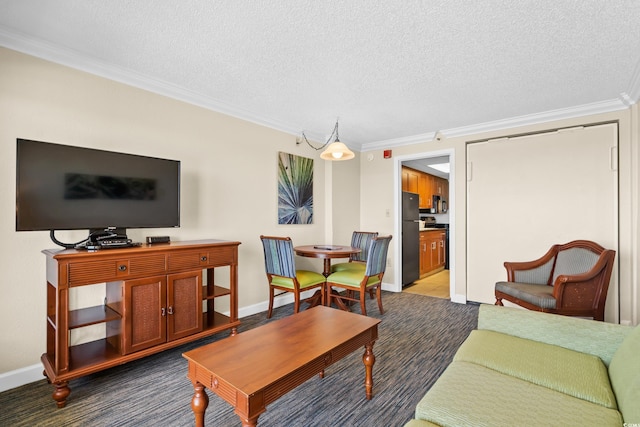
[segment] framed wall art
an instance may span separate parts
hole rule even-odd
[[[278,224],[313,224],[313,176],[314,160],[312,159],[282,152],[279,152],[278,159]]]

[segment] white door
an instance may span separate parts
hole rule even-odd
[[[551,132],[468,144],[467,149],[468,168],[467,173],[467,300],[494,304],[494,283],[507,279],[503,261],[528,261],[540,258],[552,245],[580,239],[591,240],[606,248],[618,251],[618,219],[617,124],[606,124],[594,126],[573,128]],[[617,258],[606,303],[605,320],[617,323],[619,315]]]

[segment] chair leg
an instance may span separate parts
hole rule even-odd
[[[365,290],[363,290],[359,292],[360,296],[360,301],[361,311],[362,315],[367,315],[366,308],[366,296],[368,292]]]
[[[268,319],[271,318],[272,314],[274,297],[274,288],[271,286],[269,286],[269,303],[267,317]]]
[[[496,301],[494,305],[499,306],[503,306],[502,299],[503,298],[500,298],[496,297]]]
[[[381,287],[379,284],[376,289],[376,294],[378,305],[379,310],[380,314],[384,314],[383,305],[382,307],[381,291]]]
[[[299,312],[300,304],[300,295],[299,293],[294,291],[294,313],[298,313]]]

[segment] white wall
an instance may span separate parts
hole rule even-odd
[[[326,162],[320,159],[317,152],[304,145],[296,146],[295,136],[227,116],[5,49],[0,47],[0,203],[0,258],[3,279],[0,285],[2,305],[0,312],[0,384],[3,373],[38,365],[40,356],[45,350],[45,259],[40,250],[55,247],[47,232],[15,232],[15,157],[16,137],[174,159],[182,161],[181,227],[176,229],[148,230],[129,230],[130,237],[141,242],[146,235],[167,234],[174,240],[214,238],[242,241],[239,250],[239,294],[240,316],[266,309],[267,290],[260,234],[290,235],[296,244],[311,244],[325,241],[326,205]],[[315,159],[314,180],[314,225],[277,226],[277,154],[279,150]],[[359,203],[358,185],[350,185],[348,197],[340,196],[338,212],[347,211],[350,218],[345,230],[355,227]],[[339,166],[340,175],[352,180],[359,167],[356,160]],[[59,240],[73,242],[86,237],[86,231],[56,233]],[[323,269],[320,260],[298,258],[300,267]]]

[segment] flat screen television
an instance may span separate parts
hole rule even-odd
[[[128,228],[155,228],[178,227],[180,223],[180,161],[23,139],[17,139],[16,220],[16,231],[48,230],[56,243],[52,233],[56,230],[88,229],[92,234],[98,230],[116,229],[121,233]]]

